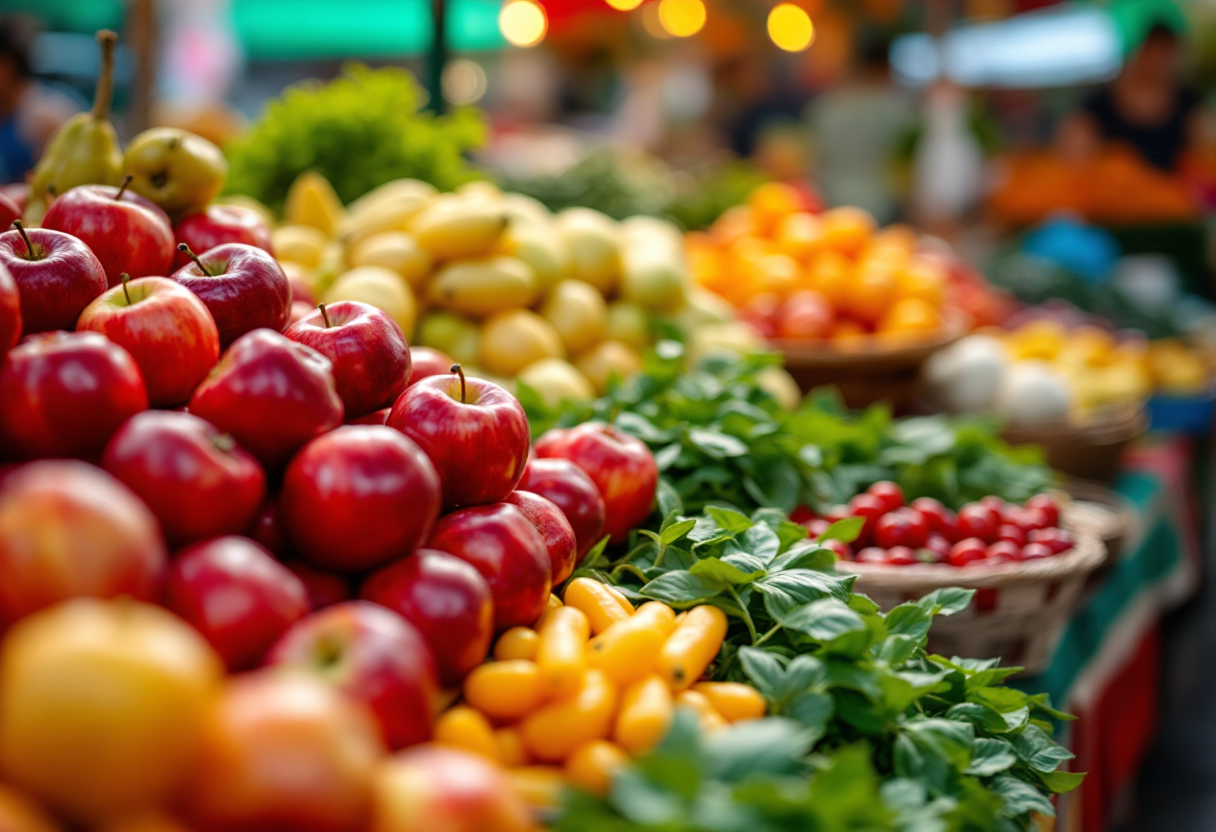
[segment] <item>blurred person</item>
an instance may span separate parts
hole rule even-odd
[[[863,46],[858,63],[849,78],[823,93],[810,107],[807,114],[815,150],[815,178],[826,201],[833,205],[853,205],[866,209],[883,224],[895,219],[899,201],[894,159],[898,144],[914,127],[916,120],[915,102],[911,95],[893,84],[888,61],[889,43],[875,41]]]
[[[22,182],[40,157],[48,142],[60,125],[81,109],[80,105],[66,94],[45,85],[33,77],[29,51],[34,32],[23,17],[7,16],[0,19],[0,183]]]
[[[924,129],[916,147],[913,165],[913,209],[918,223],[933,234],[949,239],[955,236],[961,223],[978,204],[984,188],[985,162],[984,152],[971,127],[969,101],[965,90],[949,79],[942,78],[929,89],[924,101]]]
[[[748,158],[754,154],[761,140],[772,128],[797,123],[806,103],[806,94],[795,85],[793,73],[782,67],[774,67],[753,53],[739,56],[719,66],[715,72],[717,83],[727,102],[732,106],[723,126],[730,147],[739,157]]]
[[[1139,48],[1129,56],[1117,78],[1088,98],[1080,109],[1061,124],[1059,139],[1070,156],[1096,152],[1105,142],[1117,142],[1133,147],[1147,163],[1162,171],[1174,172],[1185,152],[1196,145],[1201,131],[1202,108],[1199,96],[1183,84],[1183,44],[1180,31],[1169,17],[1150,24]]]

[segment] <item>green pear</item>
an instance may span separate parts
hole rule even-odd
[[[133,139],[127,149],[122,162],[123,172],[132,176],[131,189],[153,201],[171,215],[179,215],[204,206],[218,195],[223,186],[227,171],[227,163],[219,147],[198,135],[178,128],[156,127],[142,132]]]

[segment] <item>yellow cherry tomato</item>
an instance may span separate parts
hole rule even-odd
[[[466,703],[491,718],[500,721],[511,721],[521,718],[539,707],[544,700],[542,675],[537,663],[525,660],[509,660],[484,664],[476,668],[466,677],[464,685],[464,696]]]
[[[694,710],[698,717],[701,729],[705,733],[710,733],[725,728],[728,724],[724,717],[714,708],[708,697],[694,690],[686,690],[677,694],[675,698],[675,706]]]
[[[499,661],[505,661],[514,659],[535,660],[539,643],[539,635],[536,631],[529,628],[520,626],[509,629],[500,636],[494,647],[493,658]]]
[[[565,603],[582,611],[588,618],[591,632],[598,635],[615,622],[626,619],[634,613],[633,605],[614,588],[590,578],[579,578],[570,582],[565,591]]]
[[[516,768],[528,765],[530,758],[518,727],[506,727],[498,729],[494,733],[500,763],[507,767]]]
[[[560,768],[548,766],[527,766],[509,771],[508,775],[516,793],[522,801],[534,810],[551,810],[558,806],[562,789],[564,785],[564,775]]]
[[[727,631],[727,620],[724,612],[717,607],[703,605],[691,609],[686,617],[668,638],[661,649],[658,662],[659,672],[675,691],[685,690],[697,681],[717,655],[721,647]]]
[[[537,657],[542,689],[546,697],[564,698],[578,692],[586,666],[586,645],[590,634],[588,617],[576,607],[565,606],[551,611],[545,618],[541,628]]]
[[[498,748],[492,727],[486,717],[472,707],[458,706],[443,713],[436,722],[433,729],[433,741],[437,744],[451,746],[480,755],[497,763],[498,759]]]
[[[673,695],[667,683],[657,674],[652,674],[628,687],[622,695],[620,709],[613,732],[614,741],[632,754],[640,754],[651,750],[666,734],[670,726],[673,714]]]
[[[572,753],[565,763],[564,772],[568,782],[592,794],[602,797],[608,793],[614,773],[628,763],[628,756],[620,747],[606,740],[594,740],[581,746]]]
[[[580,745],[591,740],[606,738],[610,733],[618,699],[617,689],[602,671],[592,669],[585,672],[579,692],[571,698],[551,702],[529,715],[520,726],[524,742],[530,753],[540,760],[551,762],[563,761]]]
[[[617,684],[624,687],[651,673],[665,641],[676,626],[674,610],[660,602],[651,602],[644,605],[628,620],[617,622],[591,641],[589,648],[589,664],[602,670]]]
[[[762,718],[766,712],[766,703],[762,694],[754,688],[744,684],[725,682],[703,682],[693,686],[692,690],[705,696],[717,711],[729,722]]]

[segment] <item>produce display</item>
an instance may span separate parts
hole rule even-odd
[[[766,338],[794,344],[826,344],[835,349],[856,349],[874,345],[891,348],[940,337],[952,326],[961,326],[960,312],[980,323],[994,323],[1002,317],[1005,301],[952,258],[925,245],[911,229],[900,225],[878,230],[872,217],[858,208],[842,207],[812,214],[798,191],[777,182],[756,189],[746,204],[728,211],[704,234],[690,235],[687,241],[691,268],[697,283],[731,302]]]

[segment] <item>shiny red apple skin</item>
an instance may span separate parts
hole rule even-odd
[[[273,254],[270,228],[260,214],[254,210],[240,205],[210,204],[200,211],[188,214],[173,224],[171,231],[176,243],[186,243],[197,256],[223,244],[238,243],[252,246]],[[191,262],[187,254],[175,249],[172,269],[179,269]]]
[[[440,485],[437,473],[422,450],[402,434],[385,426],[346,426],[313,440],[296,455],[287,468],[279,501],[285,526],[295,547],[306,560],[323,568],[347,572],[370,569],[411,553],[426,539],[440,511]]]
[[[10,351],[0,371],[0,454],[16,459],[59,457],[96,459],[117,429],[132,416],[148,408],[147,393],[138,366],[126,351],[96,332],[63,333],[57,332],[30,337]]]
[[[263,548],[248,538],[229,536],[194,544],[178,552],[168,572],[163,598],[164,605],[196,628],[220,655],[230,672],[251,669],[261,664],[270,648],[287,629],[308,614],[311,608],[305,586],[288,568],[278,562]]]
[[[13,221],[21,218],[24,208],[24,196],[21,205],[16,201],[8,189],[18,187],[23,187],[24,183],[18,184],[14,183],[0,188],[0,228],[7,229],[12,227]]]
[[[557,586],[566,580],[577,566],[577,541],[572,527],[559,507],[547,499],[536,494],[518,489],[508,496],[505,502],[515,506],[532,524],[544,540],[550,561],[552,586]]]
[[[410,350],[400,326],[383,311],[371,305],[355,301],[340,301],[312,311],[283,332],[286,337],[315,349],[331,361],[338,393],[343,401],[347,419],[358,418],[378,409],[391,406],[404,389],[411,370]]]
[[[582,468],[597,486],[604,501],[606,512],[605,530],[614,545],[626,539],[630,530],[640,525],[652,512],[658,481],[658,469],[653,455],[644,443],[613,426],[600,422],[590,422],[567,429],[559,428],[550,430],[538,439],[535,448],[539,458],[566,458]]]
[[[436,661],[440,682],[447,688],[458,687],[467,675],[487,658],[494,631],[494,608],[491,590],[486,580],[473,565],[451,554],[429,549],[420,549],[410,556],[396,561],[369,575],[360,590],[360,597],[388,608],[401,615],[420,631],[430,647]]]
[[[409,350],[411,355],[411,372],[408,379],[408,387],[424,378],[450,374],[450,369],[455,362],[447,355],[432,348],[421,346],[411,346]]]
[[[351,587],[344,576],[318,568],[302,560],[291,560],[283,564],[289,569],[302,581],[307,591],[312,611],[324,609],[349,600],[353,598]]]
[[[393,406],[386,425],[400,431],[417,443],[434,463],[442,482],[445,507],[485,505],[500,502],[511,492],[522,475],[527,458],[530,438],[527,418],[519,402],[508,392],[492,382],[470,377],[464,380],[464,393],[462,398],[462,379],[455,374],[424,379],[406,389]]]
[[[243,533],[253,520],[265,496],[266,484],[264,472],[255,458],[205,420],[188,413],[149,410],[133,416],[113,435],[102,457],[101,466],[140,497],[157,518],[168,543],[175,548],[209,538]]]
[[[496,631],[501,631],[514,626],[529,626],[536,622],[543,611],[551,590],[551,568],[544,540],[519,509],[505,502],[492,505],[464,508],[442,517],[436,525],[427,546],[456,556],[472,564],[489,583],[493,600]]]
[[[66,599],[83,596],[109,598],[128,596],[140,600],[153,600],[168,557],[153,514],[126,487],[105,472],[77,461],[47,460],[27,464],[6,475],[0,503],[0,624],[5,626],[30,613]]]
[[[171,278],[189,289],[201,298],[216,321],[222,351],[243,335],[261,327],[280,332],[286,327],[292,301],[290,288],[282,268],[272,256],[260,248],[236,242],[215,247],[198,256],[208,273],[204,275],[195,263],[191,262],[174,272]]]
[[[17,344],[22,332],[22,321],[19,295],[16,283],[7,268],[0,262],[0,362],[11,348]]]
[[[83,241],[101,262],[110,287],[120,284],[123,272],[133,278],[152,276],[167,277],[173,269],[173,259],[176,252],[173,232],[168,215],[153,202],[133,192],[118,188],[105,185],[83,185],[71,189],[54,200],[43,219],[42,227],[68,233]]]
[[[219,357],[218,331],[210,313],[199,298],[183,286],[164,277],[145,277],[111,288],[88,305],[80,315],[76,329],[99,332],[128,351],[139,366],[147,389],[150,404],[155,407],[171,406],[188,401],[194,390],[216,364]]]
[[[386,424],[388,417],[391,412],[391,408],[383,408],[356,418],[347,420],[346,425],[367,425],[382,426]]]
[[[343,407],[336,391],[329,361],[314,350],[267,329],[258,329],[243,336],[225,352],[215,370],[196,390],[188,406],[190,412],[205,419],[231,435],[269,470],[282,467],[296,451],[312,439],[339,426],[343,418]]]
[[[284,527],[278,499],[276,495],[267,498],[259,508],[243,534],[258,543],[278,559],[285,562],[294,553]]]
[[[399,615],[379,605],[363,601],[349,601],[309,615],[288,629],[271,650],[266,663],[272,666],[287,666],[314,673],[354,700],[366,704],[377,717],[387,746],[396,749],[428,741],[439,704],[439,688],[434,658],[424,638],[415,627]]]
[[[315,309],[315,304],[310,302],[297,301],[293,301],[289,311],[287,325],[289,327],[309,316]]]
[[[580,558],[603,538],[606,514],[604,502],[597,485],[583,470],[568,459],[530,459],[517,488],[543,497],[558,506],[567,518],[574,532],[577,542],[577,553]]]
[[[74,330],[80,314],[89,303],[109,287],[103,266],[86,244],[69,234],[48,229],[34,228],[26,231],[34,245],[38,258],[30,260],[24,240],[16,230],[0,233],[0,263],[8,268],[19,290],[23,329],[25,335],[58,330]]]

